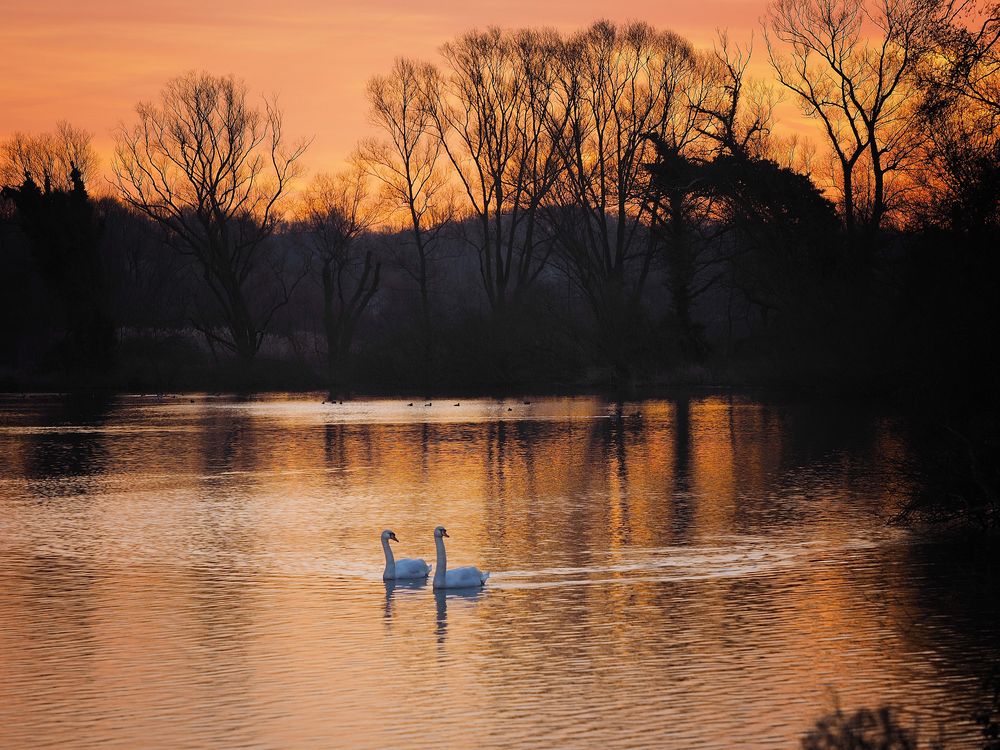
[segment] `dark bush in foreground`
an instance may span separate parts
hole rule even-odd
[[[820,719],[812,730],[802,738],[802,750],[914,750],[918,747],[916,732],[901,725],[892,707],[881,707],[874,710],[863,707],[848,716],[839,706],[834,712]]]

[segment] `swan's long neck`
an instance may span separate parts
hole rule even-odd
[[[385,556],[386,562],[383,577],[393,579],[395,578],[395,565],[394,556],[389,543],[388,539],[384,538],[381,541]]]
[[[434,585],[444,584],[447,567],[447,560],[444,542],[442,537],[435,537],[436,551],[436,563],[434,575]]]

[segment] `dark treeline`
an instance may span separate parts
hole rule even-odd
[[[596,24],[568,37],[546,30],[472,31],[445,45],[436,65],[402,59],[368,85],[371,119],[381,135],[361,142],[347,171],[301,182],[306,142],[291,142],[275,101],[255,102],[238,79],[197,72],[177,78],[118,131],[107,191],[87,135],[63,122],[53,134],[15,135],[2,145],[0,219],[0,377],[6,389],[98,386],[138,390],[329,387],[333,392],[547,389],[685,384],[796,384],[925,395],[997,382],[991,365],[1000,172],[997,10],[931,0],[775,0],[762,24],[774,81],[753,80],[747,73],[751,52],[720,36],[713,51],[698,51],[678,35],[642,24]],[[817,124],[814,140],[781,136],[774,110],[781,95]]]

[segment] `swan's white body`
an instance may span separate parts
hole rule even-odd
[[[389,539],[396,539],[394,533],[387,530],[382,532],[381,541],[386,561],[382,580],[426,579],[433,567],[421,559],[406,559],[396,560],[389,545]]]
[[[436,565],[436,570],[433,580],[433,588],[438,589],[451,588],[460,589],[478,588],[483,586],[489,577],[489,572],[484,572],[473,566],[468,566],[447,570],[447,560],[443,537],[447,536],[446,530],[442,527],[436,527],[435,532],[435,540],[437,556]]]

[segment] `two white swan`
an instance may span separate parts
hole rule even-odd
[[[444,527],[440,526],[434,530],[434,534],[437,556],[435,574],[433,580],[433,588],[438,589],[452,588],[457,589],[481,588],[490,576],[489,572],[484,572],[473,566],[467,566],[448,570],[446,552],[443,539],[449,535]],[[384,530],[381,535],[381,541],[386,560],[383,579],[388,581],[397,580],[427,578],[432,567],[420,559],[407,559],[396,561],[390,548],[389,541],[399,541],[391,530]]]

